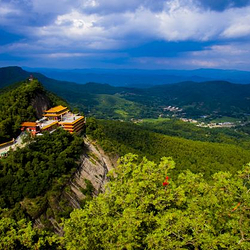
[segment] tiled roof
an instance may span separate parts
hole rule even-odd
[[[60,112],[68,108],[61,105],[54,107],[44,112],[49,113],[53,113]]]
[[[20,125],[23,127],[32,127],[37,126],[36,122],[24,122]]]

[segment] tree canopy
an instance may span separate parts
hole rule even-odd
[[[17,221],[11,218],[5,217],[0,218],[0,249],[8,250],[23,249],[35,249],[33,250],[41,249],[46,250],[59,249],[63,249],[61,245],[60,239],[57,235],[46,232],[32,227],[32,223],[25,220],[24,219]]]
[[[0,160],[0,208],[7,208],[12,209],[8,216],[15,217],[19,219],[25,217],[28,213],[28,218],[36,219],[43,213],[45,212],[48,207],[49,200],[54,200],[49,198],[51,196],[57,196],[61,193],[62,187],[66,185],[78,166],[76,162],[83,151],[84,147],[83,139],[81,137],[73,135],[63,129],[59,129],[52,134],[46,133],[42,136],[36,138],[23,148],[18,149],[10,152],[8,157]],[[50,191],[50,196],[48,193]]]
[[[250,222],[249,217],[250,201],[249,197],[250,179],[250,165],[245,167],[235,175],[225,172],[219,172],[213,175],[212,181],[206,181],[201,174],[194,174],[187,170],[177,176],[173,175],[174,163],[171,158],[163,158],[159,164],[149,161],[145,158],[138,164],[136,160],[137,156],[130,154],[121,158],[120,165],[110,173],[110,181],[107,186],[105,193],[92,200],[84,210],[76,210],[71,214],[71,218],[65,221],[65,243],[67,249],[250,249]]]

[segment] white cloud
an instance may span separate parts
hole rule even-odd
[[[221,63],[214,60],[200,58],[200,59],[190,57],[176,58],[162,58],[148,57],[145,57],[141,58],[137,58],[133,60],[137,65],[139,64],[141,68],[143,68],[150,66],[149,68],[162,69],[187,69],[206,68],[213,68],[220,67]]]
[[[17,19],[18,21],[21,15],[22,17],[22,12],[20,10],[8,3],[2,2],[0,2],[0,25],[12,26],[12,25],[16,23]]]
[[[123,46],[125,44],[124,40],[128,39],[127,46],[131,43],[130,37],[133,36],[137,43],[144,42],[157,39],[169,41],[183,41],[188,40],[203,41],[221,39],[228,39],[250,35],[250,7],[246,7],[238,9],[231,8],[220,12],[204,9],[197,5],[195,0],[170,0],[164,1],[142,0],[78,0],[74,1],[66,0],[57,1],[45,0],[12,0],[0,7],[0,13],[6,16],[4,24],[8,25],[8,16],[12,13],[18,13],[19,18],[16,19],[16,30],[30,36],[56,36],[60,39],[64,38],[69,40],[69,44],[73,41],[80,40],[89,40],[89,44],[100,42],[104,39],[115,40]],[[9,18],[12,28],[15,18],[12,14]],[[24,17],[20,23],[20,16]]]
[[[224,56],[230,57],[234,57],[236,56],[243,57],[246,55],[248,56],[250,53],[250,48],[246,45],[241,43],[237,44],[238,43],[234,44],[220,45],[215,45],[208,47],[204,50],[200,51],[190,52],[190,53],[192,56],[201,57],[207,56],[212,57],[226,57]]]
[[[87,57],[92,55],[89,53],[53,53],[49,54],[43,55],[49,58],[57,58],[55,59],[62,58],[81,57]]]
[[[231,68],[249,70],[249,66],[250,50],[248,44],[240,43],[233,43],[231,44],[221,45],[217,45],[209,47],[202,51],[191,52],[186,54],[185,58],[191,62],[197,62],[197,67],[208,67],[227,68]],[[199,61],[204,61],[208,62],[208,66],[202,65],[203,64],[198,64]],[[211,66],[209,66],[209,63],[211,63]]]
[[[128,47],[143,42],[154,40],[179,41],[191,40],[200,41],[204,41],[220,39],[226,39],[234,36],[248,35],[250,32],[250,27],[247,23],[239,22],[238,18],[244,14],[247,18],[250,8],[248,7],[242,8],[238,11],[234,9],[228,9],[223,12],[218,12],[209,10],[201,9],[190,0],[175,0],[167,1],[162,9],[157,11],[153,11],[148,7],[138,5],[138,1],[119,1],[120,5],[131,2],[138,7],[134,11],[129,10],[122,13],[113,12],[108,14],[98,13],[85,13],[83,7],[100,8],[104,3],[100,0],[89,0],[83,2],[80,9],[71,9],[67,14],[58,15],[52,23],[43,27],[37,27],[37,35],[46,36],[57,36],[59,40],[63,37],[71,41],[89,41],[90,47],[94,48],[93,44],[99,44],[103,41],[112,41],[117,44],[120,43],[122,48],[126,43]],[[107,6],[111,5],[115,8],[117,1],[107,1]],[[131,44],[132,36],[135,40]],[[242,21],[247,20],[243,16]],[[111,48],[106,43],[106,47]],[[122,40],[127,40],[127,43]],[[102,48],[105,48],[103,44]]]
[[[20,12],[19,10],[11,8],[12,7],[4,6],[0,6],[0,12],[1,16],[7,16],[11,14],[19,14]]]
[[[228,38],[240,38],[245,37],[250,35],[250,14],[248,17],[243,20],[243,19],[240,20],[234,23],[225,30],[222,34],[223,37]]]
[[[227,38],[238,38],[245,37],[250,35],[250,7],[244,7],[246,8],[236,9],[230,9],[226,12],[230,18],[227,23],[226,22],[225,28],[221,35],[222,37]]]
[[[248,44],[240,43],[231,43],[233,44],[217,45],[208,47],[202,51],[188,52],[184,52],[175,57],[166,58],[164,57],[143,57],[135,58],[131,61],[139,68],[144,68],[150,66],[150,68],[163,69],[167,68],[168,69],[185,69],[208,68],[219,68],[230,69],[249,70],[249,66],[250,64],[249,60],[250,56],[250,49]]]
[[[223,35],[228,38],[233,38],[242,37],[250,35],[250,24],[245,24],[241,23],[243,24],[237,24],[233,25],[224,31]]]
[[[65,15],[59,16],[58,17],[53,25],[40,29],[41,35],[54,35],[66,37],[70,40],[74,40],[76,39],[80,40],[82,39],[91,41],[96,35],[100,36],[101,34],[102,36],[104,31],[102,27],[100,27],[96,26],[96,23],[102,18],[96,15],[87,15],[79,13],[79,12],[74,11],[70,13]]]

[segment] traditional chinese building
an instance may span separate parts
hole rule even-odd
[[[71,133],[75,132],[79,132],[84,126],[84,118],[83,116],[79,116],[72,114],[70,115],[65,115],[62,120],[63,121],[59,122],[60,126]]]
[[[58,106],[54,107],[46,111],[44,111],[44,117],[46,117],[50,120],[61,120],[63,115],[69,112],[68,108],[61,105]]]
[[[58,121],[52,120],[49,120],[45,121],[41,124],[39,124],[41,131],[41,132],[46,131],[52,131],[54,130],[59,126]]]
[[[40,128],[37,124],[36,122],[23,122],[21,125],[21,131],[27,131],[31,133],[31,134],[35,136],[39,131],[40,133]]]

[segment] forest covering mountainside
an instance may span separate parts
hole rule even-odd
[[[250,205],[249,200],[249,177],[250,169],[247,165],[235,175],[225,172],[215,173],[209,181],[203,178],[201,174],[193,174],[189,170],[177,175],[173,172],[175,163],[169,158],[163,158],[159,164],[149,161],[145,158],[138,162],[137,156],[130,154],[122,158],[119,166],[109,174],[110,181],[105,192],[87,203],[84,209],[78,209],[72,212],[70,218],[63,222],[65,233],[63,237],[34,228],[24,220],[17,220],[3,216],[0,220],[0,249],[17,249],[21,248],[30,249],[102,249],[106,250],[113,249],[165,249],[169,250],[176,249],[249,249],[250,245],[249,241],[250,231],[249,209]]]
[[[161,119],[150,119],[137,124],[141,126],[145,130],[152,131],[158,133],[176,137],[190,139],[195,141],[212,142],[235,145],[243,148],[249,150],[250,148],[250,124],[245,124],[243,127],[242,124],[232,128],[218,128],[200,127],[195,124],[185,122],[178,119],[163,119],[161,122]]]
[[[243,149],[236,141],[238,140],[232,141],[238,137],[221,134],[222,143],[213,143],[206,141],[204,142],[184,139],[180,134],[179,137],[169,136],[158,133],[152,132],[150,128],[145,128],[136,124],[123,122],[102,120],[103,121],[89,120],[88,123],[87,132],[95,139],[99,142],[103,149],[112,154],[121,156],[130,153],[138,154],[141,158],[145,156],[150,160],[157,162],[164,156],[171,156],[176,163],[176,170],[179,174],[185,169],[189,169],[193,172],[198,173],[202,173],[207,178],[217,171],[229,171],[233,173],[237,172],[240,167],[250,162],[250,153],[249,149],[250,143],[250,137],[249,134],[245,141],[245,145],[247,149]],[[184,123],[182,127],[186,127]]]
[[[13,218],[30,218],[37,219],[46,209],[49,197],[60,193],[60,189],[67,183],[71,176],[76,170],[77,165],[76,161],[83,150],[83,140],[79,137],[74,136],[61,129],[57,129],[59,130],[51,134],[46,132],[43,136],[38,137],[31,141],[23,148],[19,148],[14,151],[10,151],[8,157],[4,158],[0,160],[0,209],[11,209],[9,214],[15,217]]]
[[[250,233],[249,206],[250,208],[249,179],[250,168],[247,166],[234,175],[227,172],[220,172],[213,175],[210,182],[203,178],[201,174],[193,174],[189,170],[177,175],[173,172],[174,162],[168,158],[163,158],[159,164],[152,163],[145,158],[139,163],[135,155],[130,154],[122,158],[119,166],[110,173],[110,180],[105,193],[92,200],[85,209],[74,211],[65,224],[65,243],[67,249],[160,249],[170,250],[175,249],[188,249],[192,250],[201,249],[250,249],[249,239]]]
[[[126,120],[144,118],[156,118],[160,115],[163,116],[173,115],[183,117],[194,117],[207,116],[212,118],[224,116],[235,117],[241,120],[247,120],[250,112],[250,84],[242,85],[226,82],[218,81],[197,83],[193,82],[187,82],[157,86],[149,88],[142,89],[119,87],[114,87],[107,84],[90,83],[86,84],[79,84],[68,82],[63,82],[48,78],[38,73],[31,73],[36,77],[42,82],[47,89],[55,93],[68,101],[71,105],[80,109],[85,113],[98,118],[107,119],[121,119]],[[30,73],[22,70],[18,67],[10,68],[2,68],[2,74],[10,71],[14,82],[17,77],[16,75],[20,75],[20,77],[24,75],[28,76]],[[0,85],[6,85],[10,80],[1,77],[1,70],[0,72]],[[178,112],[169,112],[165,107],[172,106],[178,107]]]

